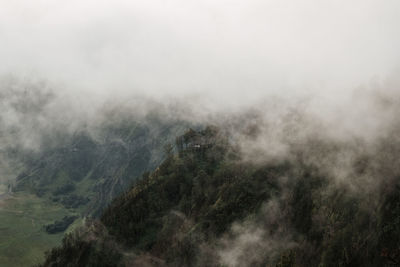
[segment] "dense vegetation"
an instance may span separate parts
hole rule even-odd
[[[77,216],[64,216],[60,221],[56,221],[52,224],[46,225],[45,228],[46,232],[50,234],[56,234],[54,233],[64,232],[77,218]]]
[[[79,229],[72,233],[66,235],[63,240],[60,248],[54,248],[47,256],[44,266],[63,266],[67,267],[71,266],[88,266],[92,267],[103,266],[120,266],[122,263],[122,256],[116,249],[113,239],[108,236],[103,226],[94,222],[87,222],[87,229]]]
[[[333,183],[329,173],[306,160],[304,154],[298,153],[288,159],[260,164],[251,163],[242,159],[238,150],[225,133],[212,126],[202,131],[190,131],[176,140],[177,153],[169,146],[164,147],[168,157],[153,173],[147,173],[130,189],[114,200],[101,217],[101,222],[96,222],[102,229],[101,233],[97,230],[90,231],[92,223],[81,229],[90,233],[83,237],[78,234],[66,236],[62,246],[50,251],[43,266],[270,266],[387,266],[400,264],[400,193],[399,176],[395,173],[389,173],[386,182],[367,192],[354,191],[349,187]],[[369,158],[357,158],[355,169],[359,176],[368,171]],[[332,150],[332,145],[319,143],[315,140],[313,145],[321,150]]]

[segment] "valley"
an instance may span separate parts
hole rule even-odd
[[[62,232],[55,234],[48,234],[43,227],[68,215],[78,214],[74,209],[67,209],[61,205],[25,192],[20,192],[5,195],[0,200],[0,266],[29,266],[40,263],[44,258],[44,252],[55,246],[60,245],[64,233]],[[66,232],[70,231],[77,226],[82,224],[82,219],[76,221],[70,225]]]

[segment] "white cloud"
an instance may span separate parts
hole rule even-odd
[[[64,1],[44,0],[32,1],[18,0],[12,1],[0,0],[0,57],[2,61],[0,71],[36,75],[49,80],[65,84],[64,88],[76,88],[99,92],[149,94],[153,96],[203,94],[237,101],[252,100],[271,93],[287,95],[307,92],[340,90],[345,91],[373,77],[385,77],[398,66],[400,38],[397,32],[399,21],[400,3],[396,1],[359,0],[353,1],[323,1],[318,0],[295,1],[291,0],[207,1],[160,0],[130,1],[117,0],[109,1]]]

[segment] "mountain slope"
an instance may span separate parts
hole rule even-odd
[[[374,192],[357,192],[346,186],[335,184],[327,171],[309,162],[306,154],[293,152],[293,157],[269,163],[251,163],[244,160],[225,132],[210,127],[202,131],[189,131],[177,140],[178,154],[170,153],[165,161],[151,174],[146,174],[129,190],[114,200],[101,217],[101,222],[89,222],[73,236],[68,236],[62,247],[53,249],[42,266],[69,266],[60,264],[71,262],[71,266],[370,266],[399,263],[400,259],[398,252],[399,242],[397,238],[400,233],[398,223],[399,214],[399,186],[378,186]],[[333,144],[312,140],[306,145],[328,154],[319,154],[319,161],[336,150]],[[360,177],[370,168],[367,163],[373,159],[364,155],[356,158],[354,167]],[[102,261],[96,260],[110,254],[115,261]],[[78,252],[82,242],[89,252],[85,254]],[[398,176],[392,176],[391,185],[399,183]]]
[[[72,136],[68,136],[59,144],[39,152],[33,156],[25,165],[25,171],[17,177],[15,191],[31,191],[42,197],[46,197],[69,208],[77,208],[85,215],[99,215],[104,207],[116,196],[125,190],[138,177],[144,172],[154,169],[161,161],[164,156],[164,146],[168,143],[173,142],[175,136],[185,129],[183,122],[164,122],[157,118],[150,118],[146,121],[137,121],[133,120],[122,123],[108,123],[95,130],[96,137],[87,132],[76,133]]]

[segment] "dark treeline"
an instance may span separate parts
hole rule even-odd
[[[387,162],[396,154],[381,151],[379,156],[360,154],[355,156],[353,170],[360,177],[369,177],[368,173],[377,175],[374,187],[367,190],[357,190],[346,184],[340,184],[332,178],[331,172],[312,161],[307,153],[319,151],[319,158],[331,153],[338,153],[335,145],[313,139],[307,145],[319,149],[300,152],[279,161],[256,164],[242,159],[239,150],[227,133],[215,127],[208,127],[201,131],[190,131],[176,139],[177,153],[173,152],[170,145],[165,147],[167,158],[153,173],[144,173],[141,179],[130,189],[115,199],[102,215],[100,222],[87,222],[86,226],[65,237],[62,246],[49,252],[43,266],[379,266],[400,264],[399,240],[400,228],[400,176],[394,171],[383,173]],[[371,165],[381,165],[371,171]],[[382,156],[386,163],[378,163]],[[383,175],[388,178],[381,181]]]

